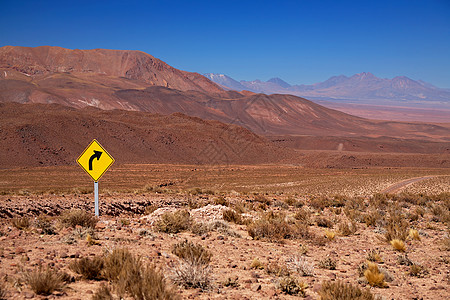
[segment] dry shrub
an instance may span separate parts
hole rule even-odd
[[[53,293],[53,291],[59,290],[64,287],[64,282],[62,279],[60,274],[56,271],[48,267],[44,270],[42,266],[40,266],[32,271],[31,271],[24,274],[24,280],[36,294],[41,295],[49,295]]]
[[[210,285],[211,281],[211,270],[209,266],[209,263],[211,259],[211,253],[199,244],[195,244],[187,240],[174,245],[173,248],[172,253],[178,256],[180,259],[177,264],[171,265],[172,279],[174,282],[187,288],[200,288],[203,290],[207,289]]]
[[[266,267],[266,273],[274,275],[278,277],[288,276],[290,275],[290,271],[289,270],[285,265],[281,265],[281,266],[276,262],[270,262]]]
[[[114,282],[118,280],[119,276],[122,271],[127,265],[131,265],[135,259],[133,255],[125,248],[117,248],[119,249],[114,249],[112,253],[105,257],[104,261],[104,265],[103,276],[107,279]]]
[[[350,284],[344,283],[340,281],[331,282],[333,281],[327,281],[322,283],[320,290],[318,291],[321,300],[374,300],[375,298],[371,293],[369,289],[361,290],[358,286],[354,286]]]
[[[382,216],[381,215],[376,209],[372,209],[362,216],[362,219],[365,224],[366,223],[367,226],[375,226],[378,220],[380,220]]]
[[[413,276],[421,278],[428,274],[428,271],[421,265],[413,263],[410,267],[410,269],[408,273],[411,276]]]
[[[344,207],[347,201],[345,197],[341,196],[335,196],[331,198],[329,197],[323,196],[319,196],[321,197],[315,197],[310,200],[310,206],[316,209],[322,210],[327,207]]]
[[[222,196],[220,196],[214,199],[214,204],[217,205],[229,206],[229,202]]]
[[[126,287],[129,293],[134,299],[145,300],[149,299],[164,300],[179,299],[179,295],[167,284],[163,274],[152,265],[147,265],[149,266],[137,268],[125,276],[125,280],[123,280],[122,286]]]
[[[384,209],[388,204],[388,201],[391,197],[391,195],[390,195],[378,193],[369,198],[369,204],[374,207],[376,207],[380,209]]]
[[[264,239],[273,242],[279,242],[285,239],[293,237],[293,230],[292,226],[285,221],[283,216],[279,215],[275,215],[269,212],[269,213],[252,223],[247,225],[247,230],[249,235],[254,239]]]
[[[366,270],[364,271],[364,275],[369,285],[373,287],[386,287],[387,285],[385,281],[384,282],[385,275],[379,271],[378,265],[372,262],[368,262],[368,266]]]
[[[405,250],[405,243],[401,240],[397,239],[393,239],[390,243],[394,249],[401,252],[405,252],[406,248]]]
[[[349,222],[344,221],[340,223],[339,222],[338,229],[339,233],[344,236],[348,236],[355,233],[357,230],[357,226],[355,222],[353,221],[349,223]]]
[[[399,208],[394,207],[389,210],[389,216],[386,220],[386,229],[385,238],[387,242],[389,242],[395,239],[402,240],[400,241],[405,241],[408,235],[408,229],[409,225],[408,221],[406,221],[405,217],[401,212]]]
[[[79,209],[71,209],[71,210],[63,212],[60,217],[60,220],[63,225],[67,227],[71,227],[75,228],[77,226],[92,228],[95,228],[95,226],[98,220],[95,216],[83,210]]]
[[[317,226],[321,227],[332,228],[334,225],[332,221],[325,217],[318,217],[317,216],[316,221]]]
[[[289,209],[289,205],[282,201],[276,200],[275,200],[273,204],[274,207],[278,207],[282,209],[286,209],[285,210]]]
[[[92,298],[92,300],[112,300],[114,299],[110,289],[106,284],[102,283],[100,286],[93,295]]]
[[[257,202],[262,203],[266,205],[270,205],[271,203],[271,201],[269,199],[262,195],[258,194],[256,196],[255,194],[254,200]]]
[[[344,212],[347,217],[350,221],[360,221],[362,220],[362,216],[361,212],[355,209],[352,209],[348,207],[345,207],[344,210]]]
[[[144,214],[146,215],[150,215],[151,214],[159,208],[159,206],[157,205],[152,204],[147,206],[146,206],[144,210]]]
[[[295,206],[293,205],[297,204],[297,200],[291,197],[289,197],[285,199],[284,201],[287,205],[291,206]]]
[[[373,262],[383,262],[383,258],[381,256],[380,252],[377,250],[373,249],[369,251],[366,257],[367,260]]]
[[[69,268],[76,273],[81,275],[84,279],[91,280],[98,280],[102,279],[102,272],[104,264],[103,258],[99,257],[95,257],[91,259],[87,257],[79,259],[70,263]]]
[[[204,265],[205,264],[194,263],[190,261],[180,260],[176,263],[171,265],[170,271],[172,272],[171,277],[174,283],[182,286],[186,288],[199,288],[205,291],[210,286],[211,282],[211,270],[208,264]]]
[[[211,252],[205,249],[202,245],[198,244],[194,244],[193,242],[187,240],[183,240],[185,241],[173,245],[172,249],[172,253],[174,254],[183,260],[191,262],[197,264],[209,264],[212,256]]]
[[[306,290],[308,286],[305,282],[300,281],[296,278],[290,276],[286,276],[279,280],[279,286],[282,292],[283,292],[290,295],[299,295],[303,297],[307,296],[306,295]]]
[[[409,237],[414,240],[418,240],[420,241],[419,231],[418,233],[418,231],[414,229],[410,229],[409,232]]]
[[[156,223],[155,225],[157,229],[161,232],[170,233],[177,233],[189,229],[192,222],[189,212],[186,210],[180,210],[182,211],[177,211],[173,213],[169,212],[164,213]]]
[[[335,233],[335,232],[327,230],[325,230],[325,237],[329,240],[331,241],[334,240],[336,234]]]
[[[331,258],[332,257],[327,256],[327,257],[320,261],[319,262],[318,264],[320,268],[331,270],[336,270],[336,260]]]
[[[7,290],[4,283],[0,283],[0,300],[6,300],[7,298]]]
[[[179,299],[175,291],[174,291],[166,284],[165,279],[161,272],[156,269],[156,267],[148,265],[144,266],[140,258],[133,255],[126,249],[116,249],[105,258],[103,276],[113,282],[120,297],[123,298],[124,294],[127,293],[135,299]]]
[[[295,219],[306,224],[309,224],[310,220],[311,212],[306,209],[302,207],[303,208],[298,209],[294,216]]]
[[[450,251],[450,235],[447,234],[446,237],[445,235],[442,241],[442,247],[444,251]]]
[[[260,262],[258,258],[255,258],[250,265],[250,268],[253,269],[264,269],[264,267],[261,262]]]
[[[449,208],[439,204],[435,204],[431,206],[431,212],[434,216],[433,219],[434,220],[442,222],[449,222],[450,220],[450,212]]]
[[[30,221],[28,217],[17,217],[11,219],[11,224],[16,228],[20,230],[24,230],[28,229],[30,225]]]
[[[235,288],[239,287],[239,283],[238,281],[239,277],[238,276],[234,276],[232,277],[228,277],[227,280],[222,283],[224,285],[222,286]]]
[[[302,237],[305,238],[310,238],[311,236],[308,226],[302,222],[288,223],[285,219],[284,214],[275,214],[271,210],[259,219],[247,225],[247,231],[250,236],[254,239],[261,239],[273,242],[281,242],[285,239],[293,239]]]
[[[400,255],[397,257],[397,261],[400,265],[404,265],[409,266],[413,265],[413,262],[408,258],[407,254],[403,254],[405,255]]]
[[[42,215],[38,216],[34,223],[34,226],[39,229],[41,230],[40,234],[46,234],[51,235],[56,234],[55,228],[53,226],[49,217],[45,215]]]
[[[314,266],[310,263],[308,261],[305,256],[295,255],[293,255],[286,260],[287,265],[289,269],[297,272],[302,276],[314,276]]]
[[[223,218],[225,221],[234,223],[238,224],[242,224],[242,218],[240,214],[235,211],[231,209],[225,209],[227,210],[223,210],[222,215],[223,213]]]

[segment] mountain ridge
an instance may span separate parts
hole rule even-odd
[[[226,91],[208,79],[198,74],[178,70],[144,53],[134,51],[114,50],[74,50],[46,47],[12,49],[4,46],[0,51],[0,102],[59,104],[76,108],[94,107],[106,110],[116,109],[169,115],[175,113],[183,113],[193,117],[242,126],[260,135],[284,135],[345,136],[349,137],[362,136],[379,137],[383,136],[448,142],[449,130],[448,125],[392,122],[369,120],[324,107],[307,99],[285,94],[266,95],[261,93]],[[276,86],[279,81],[275,78],[270,84]]]
[[[368,103],[373,104],[383,102],[410,104],[432,104],[450,106],[450,92],[446,89],[442,89],[420,80],[414,80],[404,76],[396,76],[391,79],[385,78],[379,78],[369,72],[362,72],[349,77],[344,75],[333,76],[324,81],[308,85],[299,84],[295,85],[290,85],[278,78],[265,81],[258,80],[248,81],[243,80],[238,83],[245,89],[250,91],[268,94],[290,94],[314,100],[352,100],[361,103]]]

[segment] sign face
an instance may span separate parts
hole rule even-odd
[[[94,139],[77,159],[77,163],[92,177],[96,183],[100,178],[108,169],[114,162],[114,158]]]

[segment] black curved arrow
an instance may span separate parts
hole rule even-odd
[[[94,150],[94,154],[90,157],[89,162],[89,170],[92,170],[93,169],[92,164],[95,157],[98,161],[99,160],[102,154],[102,153],[103,152]]]

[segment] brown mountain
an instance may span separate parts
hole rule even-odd
[[[55,104],[36,104],[0,103],[0,168],[8,168],[20,166],[74,165],[75,160],[92,139],[96,138],[114,157],[120,163],[173,163],[196,164],[253,164],[281,162],[288,157],[292,157],[293,150],[279,147],[246,129],[235,125],[229,125],[214,121],[208,121],[178,113],[170,115],[164,115],[118,110],[103,110],[92,108],[77,109]]]
[[[57,47],[42,46],[37,48],[5,46],[0,48],[0,69],[15,70],[28,76],[47,75],[58,73],[66,73],[86,75],[91,74],[103,75],[103,77],[115,77],[138,81],[148,86],[157,85],[184,91],[191,90],[220,94],[223,90],[211,81],[196,73],[187,72],[176,69],[146,53],[138,51],[97,49],[91,50],[73,50]]]
[[[416,139],[449,142],[450,136],[450,125],[441,124],[409,123],[367,120],[324,107],[302,98],[289,95],[268,95],[246,92],[224,91],[210,81],[199,74],[180,71],[149,55],[138,51],[104,50],[71,50],[55,47],[39,47],[35,48],[15,47],[2,47],[0,51],[0,102],[41,103],[56,103],[77,108],[91,106],[103,109],[121,109],[163,114],[170,114],[178,112],[204,119],[214,120],[243,126],[258,134],[275,136],[288,135],[300,136],[304,135],[381,138],[385,137]]]
[[[393,145],[377,139],[368,142],[362,139],[315,137],[285,137],[276,139],[272,142],[240,126],[226,124],[216,121],[207,121],[179,113],[163,115],[121,110],[102,110],[90,107],[78,109],[56,104],[34,104],[0,103],[0,169],[61,165],[76,165],[75,160],[92,139],[96,138],[116,160],[116,165],[139,163],[197,164],[203,165],[244,164],[293,164],[311,167],[339,168],[381,166],[450,168],[449,147],[442,149],[444,143],[424,142],[415,141],[410,144],[401,142]],[[406,148],[400,151],[408,152],[412,149],[420,153],[385,153],[345,152],[345,150],[368,151],[374,145],[381,151],[380,142],[387,147],[395,147],[401,144]],[[320,149],[335,149],[338,143],[343,143],[343,151],[302,151],[291,148]]]

